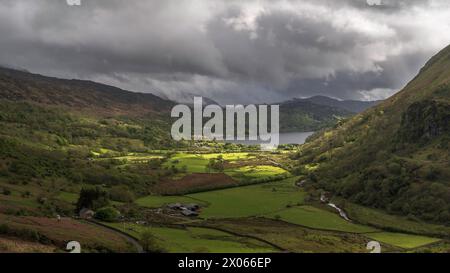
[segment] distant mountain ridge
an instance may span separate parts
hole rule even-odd
[[[282,132],[305,131],[317,131],[326,128],[331,128],[341,120],[348,118],[379,104],[382,101],[365,101],[347,100],[343,101],[324,96],[316,96],[304,99],[296,98],[279,103],[280,107],[280,129]]]
[[[103,116],[118,116],[141,117],[152,115],[159,115],[169,123],[171,108],[178,103],[149,93],[140,93],[128,91],[104,84],[89,81],[60,79],[31,73],[27,71],[0,67],[0,99],[16,102],[31,102],[46,106],[62,107],[74,111]],[[351,116],[360,111],[377,103],[376,102],[342,101],[322,96],[318,96],[306,99],[294,99],[280,103],[280,132],[309,131],[315,131],[334,126],[340,120]],[[188,94],[178,102],[192,105],[195,94]],[[219,104],[212,99],[203,97],[203,105]]]
[[[314,103],[320,105],[328,106],[338,108],[354,113],[359,113],[364,111],[371,107],[375,106],[382,102],[381,100],[375,101],[368,101],[346,100],[340,100],[334,99],[326,96],[322,96],[318,95],[320,96],[315,96],[308,98],[303,99],[295,98],[294,101],[306,101]]]
[[[86,111],[104,115],[122,115],[141,116],[150,113],[154,113],[169,112],[174,103],[149,93],[137,93],[124,90],[111,86],[90,81],[61,79],[34,74],[27,72],[0,67],[0,99],[4,99],[17,102],[22,101],[38,103],[43,105],[67,107],[75,110]]]
[[[346,110],[341,108],[330,106],[317,104],[307,100],[295,99],[280,103],[280,132],[296,132],[301,131],[305,132],[312,131],[317,131],[326,128],[332,127],[340,120],[353,116],[355,113]]]

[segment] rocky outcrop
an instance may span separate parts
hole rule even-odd
[[[432,100],[427,100],[418,102],[412,104],[403,115],[401,125],[399,132],[399,135],[402,141],[409,142],[417,142],[422,143],[433,139],[442,135],[450,132],[450,105],[446,103]]]

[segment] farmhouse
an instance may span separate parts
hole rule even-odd
[[[201,207],[197,204],[193,204],[195,203],[188,204],[174,203],[173,204],[169,204],[168,203],[167,208],[175,210],[181,210],[185,209],[193,211],[196,211]]]
[[[197,216],[199,215],[198,211],[200,208],[201,207],[197,204],[192,203],[190,204],[172,203],[174,204],[168,204],[167,207],[172,210],[181,210],[181,214],[185,216]]]
[[[192,211],[195,211],[199,209],[199,205],[195,204],[187,204],[183,206],[185,208]]]
[[[198,216],[198,212],[194,211],[184,208],[185,209],[182,209],[181,213],[185,216]]]
[[[174,204],[169,204],[166,206],[170,209],[178,209],[178,210],[182,208],[182,204],[180,203],[172,203]]]

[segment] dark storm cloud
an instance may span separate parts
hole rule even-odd
[[[70,7],[62,0],[0,0],[0,64],[28,69],[34,72],[69,78],[92,79],[132,90],[158,93],[174,99],[183,92],[204,95],[223,102],[243,102],[247,103],[280,101],[284,99],[322,94],[340,98],[370,99],[386,97],[402,87],[431,55],[450,42],[450,6],[446,0],[421,1],[417,0],[365,0],[241,1],[173,0],[157,1],[129,0],[82,0],[81,7]]]

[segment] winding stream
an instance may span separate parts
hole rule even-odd
[[[328,206],[332,207],[338,211],[341,217],[347,221],[351,222],[349,221],[351,221],[348,217],[346,213],[340,208],[336,206],[336,205],[332,203],[328,203]]]

